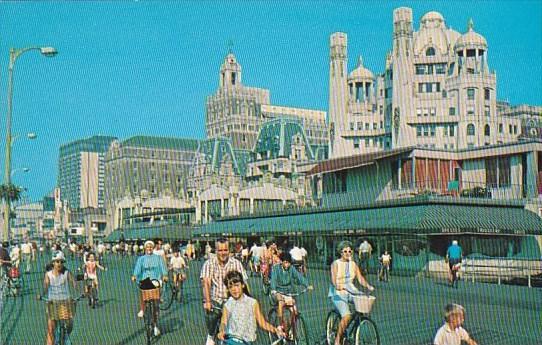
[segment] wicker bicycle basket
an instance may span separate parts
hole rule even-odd
[[[357,312],[365,314],[369,314],[376,299],[377,298],[373,296],[360,295],[356,296],[353,296],[354,305]]]
[[[50,320],[66,320],[71,319],[74,317],[76,310],[76,303],[72,300],[64,300],[60,301],[50,301],[47,305],[47,312]]]
[[[141,292],[143,301],[158,300],[160,299],[160,289],[158,288],[154,288],[156,289],[149,289],[143,290],[142,288]]]

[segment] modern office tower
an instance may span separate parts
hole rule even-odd
[[[253,150],[259,130],[264,122],[277,117],[292,117],[301,119],[307,130],[311,144],[318,145],[327,144],[327,127],[325,121],[325,112],[307,109],[271,105],[270,100],[270,91],[266,89],[245,86],[242,82],[242,70],[234,54],[230,52],[226,57],[220,69],[219,87],[214,95],[208,96],[206,103],[206,133],[208,139],[219,138],[229,138],[234,149]]]
[[[68,202],[70,209],[96,208],[103,208],[105,195],[104,190],[104,181],[105,156],[110,144],[117,138],[108,136],[92,136],[92,137],[71,142],[60,146],[58,166],[58,179],[57,183],[60,189],[61,199]]]

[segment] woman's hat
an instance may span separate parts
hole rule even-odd
[[[348,247],[353,248],[353,244],[349,241],[347,240],[343,240],[338,244],[337,249],[338,253],[341,253],[343,249]]]
[[[153,247],[155,246],[154,242],[150,240],[148,240],[144,243],[144,247],[147,247],[147,245],[151,245]]]

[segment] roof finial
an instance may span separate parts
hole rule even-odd
[[[359,55],[358,58],[358,63],[357,67],[359,67],[363,66],[363,60],[361,55]]]
[[[470,18],[468,22],[468,31],[473,31],[474,27],[474,24],[472,18]]]
[[[229,39],[227,43],[228,47],[228,54],[232,54],[233,52],[233,40],[230,39],[230,41]]]

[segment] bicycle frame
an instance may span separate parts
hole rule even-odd
[[[308,289],[306,288],[297,293],[289,294],[281,294],[283,295],[292,298],[293,302],[292,304],[285,303],[283,307],[283,313],[282,320],[279,320],[281,326],[287,335],[285,338],[280,338],[276,340],[272,340],[275,336],[271,333],[269,333],[269,337],[272,344],[280,344],[282,340],[282,342],[294,341],[298,340],[298,322],[301,322],[301,327],[303,327],[303,331],[307,334],[305,325],[302,319],[301,314],[298,310],[296,301],[294,297],[296,297],[308,291]],[[278,318],[278,306],[274,306],[269,313],[269,319],[271,319],[271,315],[276,312]],[[284,310],[289,310],[290,316],[288,325],[284,316]]]
[[[55,345],[65,345],[70,337],[69,338],[71,331],[68,330],[68,321],[71,320],[72,324],[72,328],[73,330],[74,314],[71,319],[55,320],[54,341]],[[80,299],[84,297],[84,295],[80,295],[81,296],[71,299],[75,305]],[[46,303],[53,302],[44,296],[40,296],[40,300],[44,301]]]

